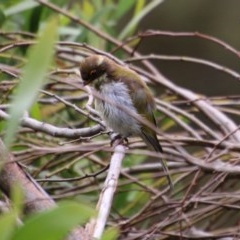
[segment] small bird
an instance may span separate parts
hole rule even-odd
[[[121,135],[122,138],[126,138],[130,136],[139,136],[145,141],[146,145],[157,152],[162,153],[162,148],[153,129],[138,120],[142,119],[156,126],[156,121],[153,112],[155,108],[154,98],[150,90],[138,74],[134,71],[125,66],[121,66],[112,60],[102,55],[91,55],[83,60],[80,64],[80,71],[84,86],[85,85],[91,84],[99,95],[100,97],[95,99],[95,107],[106,124],[106,126],[110,128],[115,132]],[[161,162],[171,188],[174,187],[165,161],[161,158]]]

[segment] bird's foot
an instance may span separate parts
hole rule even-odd
[[[127,144],[129,143],[127,138],[125,137],[123,137],[119,134],[112,132],[109,133],[111,140],[111,146],[115,146],[119,144],[121,144],[125,146],[129,145]]]

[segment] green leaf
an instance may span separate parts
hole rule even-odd
[[[83,1],[83,5],[82,8],[83,6],[83,11],[86,18],[91,19],[91,18],[95,12],[94,9],[94,7],[92,3],[88,1]]]
[[[7,132],[5,138],[5,143],[9,147],[13,140],[19,124],[22,117],[25,111],[29,109],[34,102],[39,90],[44,82],[46,73],[52,61],[54,53],[54,44],[57,38],[57,21],[53,19],[46,26],[39,39],[38,43],[30,49],[28,62],[24,70],[22,78],[16,90],[16,94],[11,105],[10,110],[10,119],[7,123]]]
[[[4,11],[5,15],[8,16],[16,14],[27,10],[35,7],[39,5],[37,2],[30,0],[26,0],[24,1],[20,1],[20,3],[18,3],[13,6],[9,8]]]
[[[145,0],[141,0],[137,1],[137,3],[135,7],[134,15],[139,14],[137,13],[141,12],[145,5],[146,0],[145,2]]]
[[[30,114],[32,118],[33,116],[33,118],[41,121],[42,120],[42,116],[40,108],[39,103],[34,103],[30,110]]]
[[[64,202],[57,207],[48,211],[36,214],[28,219],[25,223],[25,225],[18,229],[14,235],[12,239],[13,240],[41,239],[45,240],[60,240],[64,239],[69,232],[80,224],[82,224],[95,214],[95,211],[91,207],[84,205],[86,204],[81,204],[73,202]]]
[[[4,13],[0,8],[0,28],[2,26],[6,18]]]
[[[38,31],[39,27],[41,22],[40,23],[42,13],[44,8],[42,7],[44,6],[38,6],[34,8],[31,12],[29,20],[27,22],[28,28],[30,32],[35,33]]]
[[[12,205],[14,210],[16,214],[16,215],[20,215],[22,213],[23,207],[24,198],[24,194],[22,189],[18,183],[16,183],[16,184],[12,186],[11,191],[11,195]]]
[[[129,1],[124,0],[120,0],[117,5],[117,10],[115,16],[114,14],[114,19],[116,20],[120,18],[130,10],[132,6],[137,2],[133,0],[127,0]]]
[[[132,19],[123,30],[119,36],[120,41],[121,40],[128,36],[129,34],[130,33],[135,29],[137,25],[141,20],[143,18],[150,12],[158,5],[162,3],[165,0],[155,0],[153,1],[149,1],[148,5],[147,5],[136,15],[132,18]]]
[[[110,227],[112,228],[108,228],[104,233],[102,238],[100,239],[105,240],[117,240],[119,235],[119,229],[115,227]]]
[[[9,240],[14,230],[14,228],[16,225],[16,218],[14,213],[12,212],[8,213],[6,213],[2,215],[1,214],[0,221],[0,240]]]

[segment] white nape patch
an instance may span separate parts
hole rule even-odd
[[[99,54],[97,62],[97,66],[101,65],[104,60],[104,57],[100,55]]]

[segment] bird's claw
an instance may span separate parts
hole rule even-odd
[[[110,142],[112,148],[113,145],[114,146],[118,145],[119,144],[123,144],[121,145],[127,146],[128,144],[129,143],[127,138],[123,137],[119,134],[117,134],[113,132],[110,133],[111,143]]]

